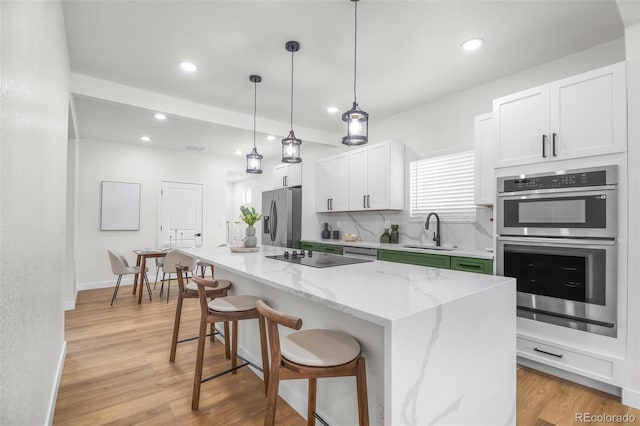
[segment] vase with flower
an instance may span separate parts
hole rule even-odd
[[[264,217],[260,213],[256,212],[254,207],[250,207],[240,206],[241,214],[237,223],[243,222],[248,225],[245,232],[244,246],[247,248],[253,248],[257,246],[257,241],[256,232],[254,224],[259,221]]]

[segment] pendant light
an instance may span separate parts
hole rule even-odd
[[[356,90],[357,50],[357,5],[359,0],[349,0],[354,2],[354,50],[354,80],[353,87],[354,101],[350,110],[342,114],[342,120],[347,123],[347,135],[342,138],[342,143],[348,146],[361,145],[368,143],[368,122],[369,114],[359,108],[357,101]]]
[[[300,51],[300,44],[296,41],[288,41],[285,45],[286,50],[291,53],[291,84],[290,119],[291,127],[288,136],[282,140],[282,163],[300,163],[302,160],[300,156],[300,146],[302,141],[295,136],[293,129],[293,78],[294,74],[293,57],[294,52]]]
[[[261,77],[258,75],[251,75],[249,79],[254,85],[254,103],[253,126],[253,148],[251,152],[246,156],[247,165],[246,169],[246,173],[253,174],[262,174],[261,161],[263,156],[258,153],[256,147],[256,124],[257,102],[257,83],[261,83]]]

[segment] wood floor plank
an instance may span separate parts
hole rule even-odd
[[[247,368],[240,369],[236,375],[227,375],[203,384],[199,411],[191,411],[191,396],[197,340],[179,344],[175,363],[169,363],[170,341],[175,313],[177,285],[173,285],[169,303],[158,297],[159,284],[151,302],[146,297],[139,306],[130,286],[122,286],[114,305],[109,306],[113,289],[99,289],[79,292],[75,311],[65,312],[65,339],[67,343],[67,354],[56,406],[54,425],[262,425],[264,412],[264,389],[261,379]],[[554,426],[577,425],[576,413],[620,415],[632,414],[640,424],[640,411],[623,405],[619,398],[520,366],[517,370],[517,424],[524,426]],[[224,346],[219,341],[207,343],[205,351],[204,376],[229,368],[229,361],[224,358]],[[184,300],[180,339],[196,336],[199,322],[199,308],[195,300]],[[297,426],[307,423],[280,398],[278,405],[276,425]],[[595,425],[613,423],[589,423]]]

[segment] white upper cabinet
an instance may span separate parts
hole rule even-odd
[[[493,205],[497,188],[494,175],[495,151],[495,121],[492,113],[480,115],[475,117],[474,124],[474,129],[475,139],[474,143],[475,149],[475,176],[476,180],[475,191],[475,204],[480,205]]]
[[[339,211],[343,211],[347,210],[348,200],[349,158],[347,152],[317,161],[316,170],[316,212],[326,212],[335,210]]]
[[[316,170],[316,212],[343,211],[381,210],[402,210],[404,206],[404,145],[388,141],[351,150],[342,154],[318,160]]]
[[[273,173],[273,185],[274,189],[286,187],[299,186],[302,184],[302,173],[301,171],[302,163],[291,163],[293,164],[284,163],[274,166]]]
[[[501,167],[622,152],[626,150],[626,108],[625,63],[619,63],[497,99],[493,103],[493,110],[496,121],[496,143],[497,167]]]

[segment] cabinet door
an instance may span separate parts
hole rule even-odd
[[[285,178],[287,171],[287,164],[281,164],[274,166],[273,173],[273,189],[277,189],[281,188],[285,186]]]
[[[626,116],[625,63],[619,63],[613,65],[561,80],[550,84],[551,128],[551,146],[550,155],[555,159],[565,159],[626,151]]]
[[[298,163],[294,164],[287,164],[287,171],[285,183],[287,187],[298,186],[302,185],[302,163]]]
[[[374,209],[388,209],[390,206],[390,147],[388,143],[383,143],[370,146],[368,154],[368,170],[369,170],[367,182],[367,208]],[[404,188],[399,189],[404,191]]]
[[[349,152],[349,204],[348,206],[349,210],[366,210],[366,196],[368,193],[367,185],[368,186],[367,172],[368,162],[368,148],[362,148]]]
[[[330,166],[330,173],[332,185],[332,193],[330,205],[332,211],[344,211],[348,210],[349,194],[349,156],[348,152],[333,157]]]
[[[501,167],[547,161],[550,155],[548,138],[549,134],[549,86],[545,85],[493,100],[493,111],[496,122],[497,162],[496,166]]]
[[[493,113],[475,116],[474,130],[475,134],[475,203],[479,205],[493,205],[495,193],[497,189],[494,174],[495,153],[494,126]]]
[[[329,199],[332,198],[332,181],[331,168],[332,158],[325,158],[327,159],[318,160],[316,164],[316,212],[325,212],[329,210]]]

